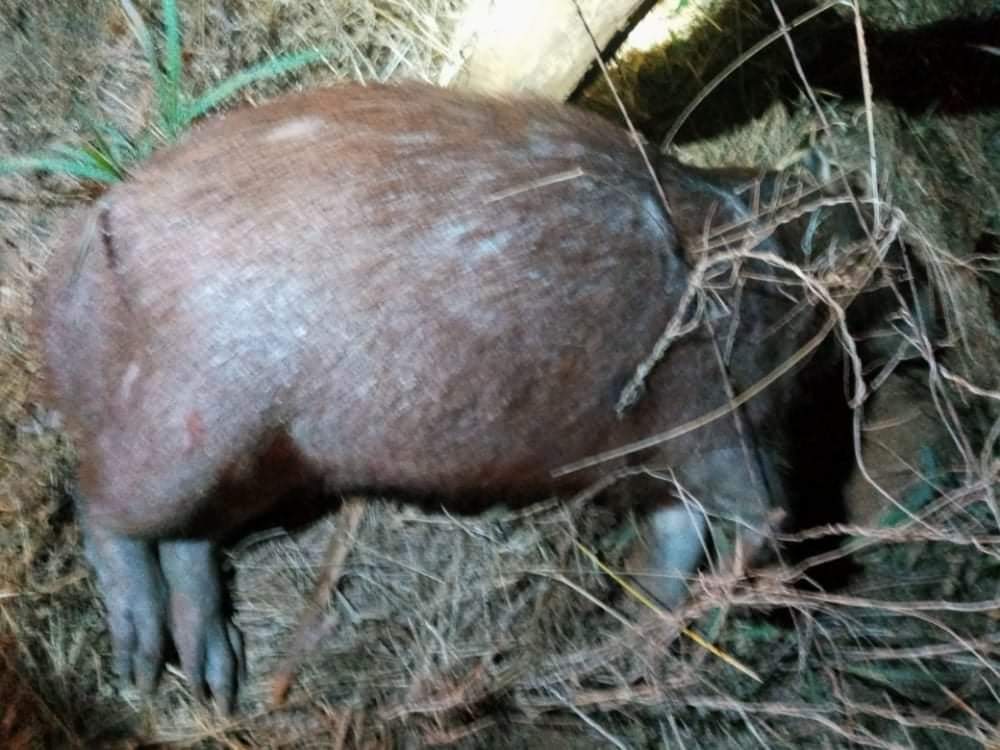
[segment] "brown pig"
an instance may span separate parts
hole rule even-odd
[[[704,511],[735,515],[750,529],[763,530],[768,509],[788,504],[780,465],[788,453],[784,425],[802,386],[792,373],[731,414],[676,439],[575,472],[559,473],[560,467],[680,425],[728,403],[726,380],[737,393],[768,373],[818,331],[826,317],[796,285],[762,278],[781,274],[765,265],[739,284],[709,278],[699,323],[670,347],[628,409],[617,409],[622,392],[681,306],[705,226],[750,220],[750,203],[721,178],[654,156],[655,176],[628,133],[586,112],[546,101],[500,101],[415,85],[395,87],[343,85],[217,116],[150,160],[74,221],[57,251],[38,305],[49,392],[79,450],[79,503],[89,554],[105,597],[117,669],[146,688],[153,687],[170,637],[194,690],[232,706],[240,661],[240,636],[227,620],[215,544],[297,487],[319,480],[328,491],[428,498],[450,510],[474,513],[496,503],[518,504],[585,489],[628,465],[666,469],[706,503],[703,510],[677,503],[677,486],[641,472],[615,485],[652,510],[646,561],[657,569],[645,585],[668,606],[684,598],[686,579],[701,558]],[[789,254],[776,238],[762,237],[759,251]],[[813,358],[828,370],[835,359]]]

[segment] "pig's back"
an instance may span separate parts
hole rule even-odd
[[[181,145],[160,154],[102,200],[104,246],[84,259],[77,295],[115,293],[111,324],[120,340],[97,366],[112,386],[94,398],[117,400],[116,409],[94,409],[99,429],[128,432],[142,425],[186,435],[165,445],[231,439],[237,432],[287,429],[298,448],[342,484],[438,491],[447,486],[533,483],[555,466],[603,446],[609,438],[618,391],[664,326],[683,283],[668,224],[638,152],[625,133],[586,114],[546,103],[508,105],[415,86],[331,89],[229,114],[197,130]]]

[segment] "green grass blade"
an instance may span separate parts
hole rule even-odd
[[[101,183],[112,183],[120,181],[120,177],[115,173],[90,160],[88,156],[81,152],[76,159],[58,154],[45,154],[11,157],[0,159],[0,176],[33,172],[48,172],[67,175]]]
[[[101,124],[94,128],[96,142],[101,152],[109,156],[110,160],[117,166],[118,170],[123,172],[125,166],[135,161],[137,156],[137,150],[131,139],[117,128],[108,124]]]
[[[108,150],[106,145],[102,143],[97,146],[91,145],[87,145],[82,148],[92,163],[100,169],[114,175],[117,180],[125,179],[125,166],[122,162],[117,161],[115,155]]]
[[[46,158],[52,156],[79,161],[88,159],[83,148],[66,144],[55,144],[41,151],[31,154],[25,155],[25,158]]]
[[[79,148],[71,147],[63,148],[56,146],[53,150],[76,159],[81,150],[97,162],[106,162],[106,166],[123,178],[127,167],[136,161],[136,148],[130,137],[118,127],[108,122],[101,122],[89,117],[84,117],[85,128],[84,133],[90,133],[85,144]]]
[[[91,146],[105,156],[119,168],[134,161],[134,147],[129,137],[121,130],[112,124],[98,121],[86,115],[83,119],[85,126],[84,132],[93,134],[87,139]]]
[[[193,100],[186,108],[181,122],[185,125],[200,117],[243,88],[255,82],[276,77],[324,60],[326,54],[319,50],[309,50],[278,56],[242,71],[221,82]]]
[[[54,159],[75,164],[84,164],[104,172],[119,175],[118,170],[110,163],[110,159],[92,144],[85,144],[81,146],[71,146],[58,144],[40,153],[27,156],[43,160],[49,160]]]
[[[107,141],[99,133],[94,135],[91,141],[81,146],[74,146],[63,144],[57,144],[40,153],[27,157],[49,159],[54,157],[75,163],[85,163],[114,176],[119,180],[124,179],[127,165],[132,161],[127,155],[123,158],[118,149]]]
[[[170,138],[174,137],[180,129],[180,112],[182,61],[182,36],[176,0],[163,0],[162,6],[165,42],[164,67],[165,67],[164,98],[161,105],[161,116]]]

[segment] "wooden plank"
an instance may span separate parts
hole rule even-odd
[[[454,62],[446,67],[439,80],[440,84],[491,93],[532,93],[564,100],[572,93],[595,60],[594,46],[577,12],[577,3],[602,52],[635,23],[650,4],[646,0],[557,0],[473,0],[457,28],[453,45]]]

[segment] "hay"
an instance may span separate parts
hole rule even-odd
[[[239,717],[226,722],[193,702],[182,679],[170,671],[152,703],[111,684],[108,642],[99,601],[82,560],[65,490],[72,456],[34,406],[37,365],[27,328],[30,286],[45,265],[46,239],[75,189],[48,178],[8,180],[0,184],[0,675],[0,743],[7,747],[116,745],[144,741],[182,747],[401,746],[508,747],[833,747],[986,746],[997,741],[1000,671],[997,502],[994,498],[998,338],[991,298],[996,260],[975,258],[971,251],[998,215],[998,160],[981,147],[999,127],[996,114],[902,116],[886,106],[844,101],[818,94],[843,167],[869,167],[867,113],[873,118],[881,197],[907,217],[905,231],[936,275],[955,334],[932,373],[907,384],[891,380],[866,407],[869,466],[886,487],[901,464],[917,470],[935,493],[919,507],[919,521],[888,527],[873,521],[886,510],[856,471],[848,490],[861,509],[850,524],[810,534],[846,533],[860,572],[845,588],[824,592],[794,586],[814,574],[813,560],[762,569],[753,580],[709,568],[700,580],[700,593],[676,619],[662,620],[636,606],[571,543],[577,538],[615,568],[623,567],[631,526],[605,509],[575,514],[563,504],[469,520],[424,513],[374,500],[356,536],[328,614],[340,623],[306,667],[283,709],[269,708],[269,681],[303,611],[336,516],[302,532],[249,539],[231,553],[238,623],[248,639],[250,672]],[[307,86],[337,78],[434,77],[458,0],[337,1],[306,3],[194,0],[184,5],[189,71],[203,85],[275,51],[334,41],[339,57],[281,86]],[[112,2],[54,0],[30,5],[0,1],[0,151],[28,150],[70,133],[85,111],[100,112],[138,128],[150,105],[142,62]],[[792,162],[817,130],[817,116],[806,100],[751,108],[753,117],[738,131],[706,128],[705,121],[732,121],[736,103],[709,99],[695,129],[704,140],[684,144],[684,158],[706,165]],[[653,81],[652,62],[617,65],[637,121],[670,123],[727,52],[697,34],[672,79],[694,81],[693,90],[644,101],[638,80]],[[864,10],[884,22],[914,23],[961,11],[952,4],[914,3],[870,2]],[[713,20],[734,41],[769,8],[729,2]],[[756,683],[678,634],[682,625],[692,627],[763,678]],[[913,498],[912,472],[893,491]],[[898,422],[911,441],[885,437]],[[768,75],[749,63],[738,76]],[[248,96],[266,97],[276,84]]]

